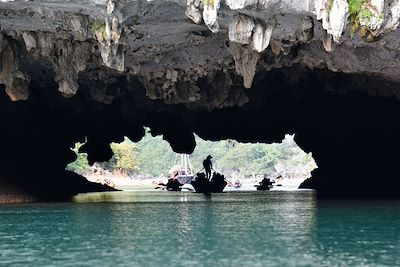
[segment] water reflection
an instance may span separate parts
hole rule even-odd
[[[370,266],[375,265],[398,266],[400,265],[400,201],[380,201],[364,200],[362,201],[319,201],[316,211],[316,223],[315,227],[316,247],[321,258],[329,265],[359,265]]]
[[[92,194],[77,197],[77,203],[13,205],[0,207],[0,265],[20,265],[43,266],[66,265],[95,266],[297,266],[331,266],[376,265],[399,266],[400,232],[398,224],[400,217],[400,202],[336,202],[317,201],[313,193],[308,191],[272,192],[234,192],[207,196],[189,193],[148,192]]]
[[[137,192],[133,193],[118,194],[112,193],[106,198],[97,199],[110,202],[135,202],[135,205],[130,204],[131,208],[139,203],[152,208],[153,210],[146,214],[140,211],[147,210],[141,205],[136,217],[145,218],[147,227],[141,230],[142,235],[149,236],[151,232],[157,231],[157,236],[161,236],[159,245],[168,238],[170,244],[174,244],[174,250],[164,248],[163,253],[179,258],[181,262],[191,263],[200,261],[205,264],[234,265],[251,264],[268,259],[274,259],[281,263],[292,264],[293,259],[279,256],[283,250],[292,253],[302,250],[301,258],[307,258],[307,252],[314,243],[312,239],[312,231],[314,224],[315,197],[313,193],[307,192],[287,192],[283,193],[275,192],[264,193],[250,192],[234,192],[209,195],[185,193],[145,192]],[[153,228],[149,228],[149,220],[157,222],[157,218],[161,218]],[[77,201],[88,201],[87,195],[80,197]],[[155,218],[150,219],[156,209]],[[94,197],[90,196],[89,200],[93,201]],[[293,242],[294,235],[298,241]]]
[[[193,218],[192,218],[189,204],[187,203],[187,196],[185,195],[182,199],[186,199],[185,203],[185,204],[180,205],[179,209],[175,210],[177,211],[177,218],[175,230],[178,237],[178,245],[177,249],[180,250],[181,253],[186,254],[193,250],[192,244],[193,242],[192,232],[193,230]]]

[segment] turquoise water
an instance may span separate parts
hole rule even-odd
[[[124,192],[88,194],[79,196],[74,203],[49,203],[0,206],[0,266],[400,266],[400,201],[318,201],[312,191],[266,192],[232,192],[207,196],[200,194],[180,192]]]

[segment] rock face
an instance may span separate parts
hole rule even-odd
[[[27,100],[29,96],[29,89],[28,91],[29,83],[29,77],[24,73],[20,70],[21,68],[18,57],[18,48],[7,42],[1,34],[0,36],[1,50],[1,62],[0,83],[5,85],[5,91],[12,101]]]
[[[0,146],[3,152],[0,156],[0,168],[9,170],[2,179],[14,183],[39,200],[62,199],[82,191],[99,190],[63,168],[76,157],[69,149],[77,141],[89,140],[82,150],[88,153],[91,162],[108,160],[112,154],[108,143],[122,141],[124,135],[137,142],[144,134],[143,126],[151,127],[153,134],[162,134],[176,152],[192,152],[195,146],[194,133],[211,140],[231,138],[247,142],[280,142],[287,133],[295,133],[298,144],[308,152],[312,151],[319,168],[307,184],[325,195],[361,195],[398,196],[396,152],[399,148],[400,120],[400,32],[397,28],[400,17],[400,2],[396,0],[372,0],[356,9],[343,0],[294,1],[290,0],[175,0],[139,0],[37,1],[1,1],[0,6],[0,85]],[[391,186],[377,188],[375,180]]]
[[[36,199],[30,195],[18,188],[13,185],[2,179],[0,179],[0,204],[17,203],[23,203],[32,202],[36,201]]]

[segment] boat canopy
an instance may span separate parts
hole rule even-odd
[[[191,183],[190,182],[193,177],[193,169],[191,164],[190,159],[188,154],[177,154],[175,158],[173,167],[169,170],[170,179],[171,178],[178,179],[181,184]]]

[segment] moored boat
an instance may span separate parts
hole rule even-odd
[[[175,159],[173,167],[169,171],[169,178],[167,183],[158,183],[158,186],[154,189],[158,189],[160,188],[165,189],[168,191],[182,191],[182,186],[186,184],[190,184],[193,178],[193,169],[189,157],[189,155],[185,154],[178,154]],[[184,188],[190,190],[192,189]]]
[[[205,174],[203,173],[199,173],[195,176],[191,182],[192,185],[197,193],[219,193],[223,192],[224,189],[227,184],[226,180],[225,182],[225,178],[222,174],[215,172],[214,172],[212,176],[211,180],[207,179]]]
[[[169,179],[167,184],[166,185],[166,189],[169,191],[181,191],[182,189],[182,184],[176,179],[171,179],[173,178]]]
[[[265,177],[259,184],[260,185],[255,185],[258,191],[259,190],[265,190],[263,191],[270,190],[273,186],[273,184],[274,182],[270,180],[271,179]]]
[[[193,169],[190,160],[189,155],[185,154],[178,154],[175,159],[174,166],[170,169],[169,174],[172,179],[176,180],[182,185],[186,184],[190,184],[192,180],[194,177],[193,173]]]
[[[163,183],[158,183],[156,188],[154,189],[160,189],[170,191],[181,191],[182,189],[182,184],[180,184],[178,180],[171,178],[169,178],[167,184]]]
[[[238,189],[242,187],[242,183],[237,179],[234,183],[227,181],[228,185],[227,183],[227,187]]]

